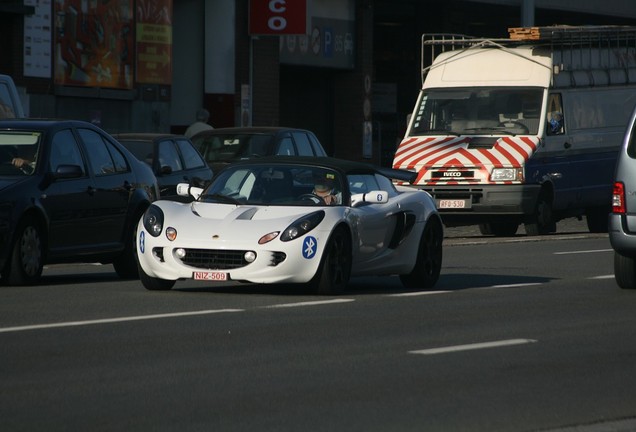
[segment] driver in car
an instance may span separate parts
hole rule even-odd
[[[330,205],[336,205],[340,203],[340,198],[339,193],[334,193],[333,184],[333,179],[326,178],[316,179],[312,193],[312,194],[322,199],[325,204]]]

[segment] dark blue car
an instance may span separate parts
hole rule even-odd
[[[149,166],[139,161],[124,147],[103,130],[87,122],[67,120],[26,120],[0,120],[0,273],[2,283],[12,285],[36,284],[40,277],[45,263],[90,262],[112,263],[119,276],[127,278],[137,277],[137,266],[134,251],[134,238],[137,222],[146,209],[159,195],[157,181]]]

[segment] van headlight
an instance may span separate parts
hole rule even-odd
[[[490,181],[523,181],[523,170],[520,168],[494,168],[490,176]]]

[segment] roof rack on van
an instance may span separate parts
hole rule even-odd
[[[527,46],[549,50],[553,66],[553,81],[557,87],[607,85],[636,83],[636,26],[609,26],[557,26],[508,28],[510,38],[479,38],[461,34],[439,33],[422,35],[421,70],[422,82],[436,57],[442,52],[484,47],[506,49]]]

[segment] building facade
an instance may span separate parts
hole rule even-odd
[[[551,0],[122,0],[20,0],[0,3],[0,72],[11,75],[20,89],[29,116],[75,118],[90,121],[113,133],[131,131],[183,132],[194,119],[197,108],[206,107],[211,113],[211,122],[215,127],[249,125],[288,125],[314,130],[330,155],[353,160],[365,160],[388,166],[420,87],[420,42],[422,33],[456,33],[487,37],[508,37],[508,27],[562,25],[636,25],[636,3],[619,0]],[[270,19],[271,28],[257,27],[263,15]]]

